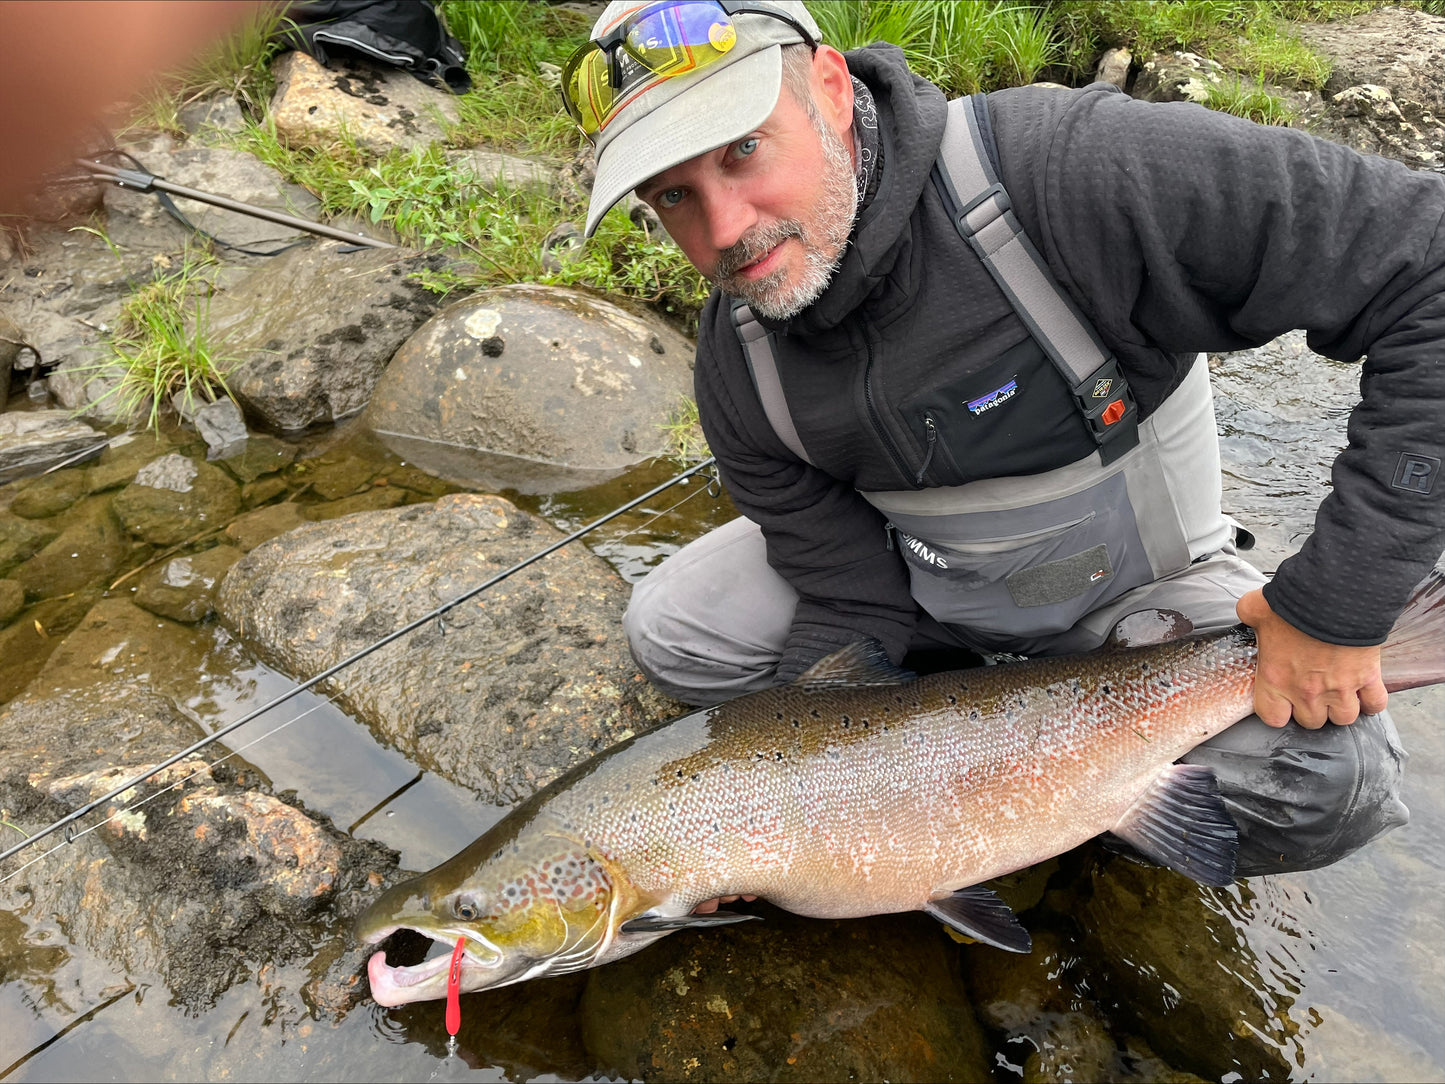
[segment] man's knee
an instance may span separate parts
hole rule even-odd
[[[1251,876],[1316,868],[1336,862],[1408,819],[1408,811],[1399,796],[1405,754],[1388,713],[1363,717],[1349,726],[1328,725],[1318,730],[1307,730],[1292,722],[1284,728],[1271,728],[1252,715],[1194,750],[1181,760],[1210,767],[1219,780],[1220,792],[1241,833],[1237,874]]]

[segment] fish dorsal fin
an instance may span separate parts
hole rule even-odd
[[[794,685],[810,691],[860,686],[898,685],[914,680],[915,674],[892,663],[881,645],[876,639],[868,638],[856,642],[819,660],[795,680]]]
[[[718,910],[707,914],[688,914],[677,916],[641,915],[623,923],[619,931],[625,934],[664,933],[687,928],[705,928],[737,923],[752,920],[761,920],[761,916],[753,914],[743,914]]]
[[[1145,794],[1136,801],[1113,832],[1149,858],[1203,884],[1220,887],[1233,883],[1238,842],[1237,827],[1225,808],[1213,771],[1200,765],[1172,764],[1163,769]]]
[[[925,912],[957,931],[976,940],[1004,950],[1020,953],[1031,952],[1031,938],[1010,909],[995,893],[979,884],[961,889],[942,899],[932,901],[924,907]]]
[[[1180,639],[1191,634],[1194,630],[1193,623],[1184,614],[1174,610],[1162,609],[1145,609],[1131,613],[1117,622],[1108,640],[1109,646],[1120,648],[1136,648],[1156,645]]]

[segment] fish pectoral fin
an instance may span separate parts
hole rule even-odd
[[[923,910],[949,927],[975,940],[1004,950],[1021,953],[1031,952],[1032,943],[1030,936],[1007,905],[992,891],[980,885],[974,885],[956,891],[946,898],[930,901]]]
[[[824,657],[799,676],[793,684],[806,690],[813,691],[848,687],[904,684],[915,679],[917,675],[892,663],[880,642],[872,638],[865,638]]]
[[[1156,645],[1173,641],[1189,635],[1195,630],[1191,620],[1179,611],[1163,609],[1145,609],[1130,613],[1117,622],[1107,641],[1107,646],[1115,648],[1136,648]]]
[[[1200,765],[1172,764],[1166,767],[1112,831],[1150,859],[1206,885],[1223,887],[1233,883],[1238,842],[1237,826],[1225,808],[1213,771]]]
[[[734,913],[719,910],[708,914],[690,914],[669,917],[645,914],[624,922],[620,928],[620,933],[629,934],[669,932],[687,928],[722,926],[752,920],[761,920],[761,915]]]

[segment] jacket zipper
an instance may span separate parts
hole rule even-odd
[[[900,477],[907,478],[911,475],[905,460],[883,423],[875,403],[871,386],[871,373],[874,362],[874,353],[873,344],[870,338],[867,343],[868,351],[864,382],[865,402],[869,415],[869,419],[888,453],[892,462]]]
[[[927,445],[926,454],[922,464],[917,473],[915,480],[915,486],[922,488],[924,476],[933,458],[936,445],[937,435],[935,424],[930,414],[924,414],[924,422],[927,434]]]

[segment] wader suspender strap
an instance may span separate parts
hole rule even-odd
[[[1040,253],[1025,234],[985,150],[976,109],[986,108],[982,95],[951,100],[935,172],[959,232],[980,259],[1070,388],[1105,465],[1138,444],[1137,405],[1116,363],[1085,318],[1057,284]]]
[[[1098,447],[1104,465],[1138,444],[1138,413],[1134,398],[1114,360],[1083,316],[1058,286],[1043,259],[1012,212],[1009,197],[993,171],[984,147],[975,108],[983,108],[982,95],[950,101],[944,134],[933,172],[959,233],[980,258],[1034,338],[1071,389],[1078,408]],[[803,461],[813,465],[804,450],[784,397],[771,333],[758,321],[745,302],[733,301],[731,315],[765,414],[779,439]]]
[[[791,452],[810,466],[814,465],[804,449],[787,406],[782,387],[773,344],[773,335],[755,317],[746,303],[734,300],[731,310],[731,316],[764,411],[777,436]]]

